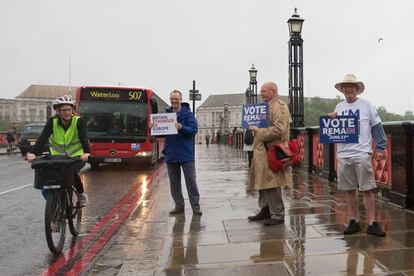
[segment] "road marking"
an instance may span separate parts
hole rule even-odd
[[[114,233],[121,225],[121,224],[136,206],[137,203],[142,203],[141,194],[145,191],[140,190],[141,187],[134,186],[129,192],[112,210],[108,212],[88,234],[88,235],[77,242],[60,257],[47,269],[40,274],[44,276],[54,275],[57,273],[66,265],[87,247],[86,252],[83,252],[83,256],[74,264],[66,274],[67,275],[78,275],[86,266],[99,252],[103,247],[111,238]],[[159,177],[166,167],[164,166],[159,166],[151,175],[148,185],[151,187],[154,185],[153,181]],[[105,229],[103,234],[99,234],[104,227]],[[99,238],[95,241],[92,241],[96,238]]]
[[[31,183],[29,184],[28,184],[14,188],[3,192],[0,192],[0,196],[11,192],[25,188],[34,185]]]
[[[139,187],[133,187],[127,195],[114,207],[112,211],[108,212],[93,229],[89,233],[89,235],[78,242],[67,251],[46,270],[41,273],[42,276],[54,275],[58,272],[83,250],[82,249],[89,246],[83,254],[80,260],[79,259],[65,275],[78,275],[85,267],[97,254],[110,239],[114,233],[136,205],[139,200],[140,190],[139,192]],[[161,165],[151,176],[148,185],[153,186],[152,180],[156,179],[160,175],[160,171],[166,167]],[[104,227],[106,229],[103,234],[99,234]],[[97,241],[93,241],[95,237],[99,237]]]

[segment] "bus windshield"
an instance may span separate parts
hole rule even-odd
[[[94,101],[82,101],[80,104],[81,115],[87,127],[90,141],[125,140],[145,140],[147,135],[148,123],[147,125],[148,115],[147,104],[144,102],[116,102]]]

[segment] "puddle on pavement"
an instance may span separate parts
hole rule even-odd
[[[402,249],[382,251],[372,252],[366,253],[371,257],[376,260],[384,266],[391,271],[397,271],[414,270],[414,249]]]
[[[294,256],[291,250],[283,240],[267,240],[256,243],[238,243],[222,245],[217,245],[194,247],[171,247],[170,262],[171,266],[190,265],[198,264],[221,263],[248,261],[258,262],[271,261],[281,261],[286,257],[290,257]]]
[[[335,254],[348,252],[354,250],[366,251],[377,250],[398,249],[402,248],[402,245],[388,237],[382,238],[364,235],[353,235],[348,237],[342,237],[344,236],[318,239],[303,239],[289,240],[288,243],[292,248],[294,253],[299,256],[304,255],[329,254]]]
[[[294,258],[288,258],[284,261],[292,275],[347,275],[376,274],[387,271],[387,270],[372,258],[358,251],[353,251],[346,254],[323,255],[315,256],[305,256]]]

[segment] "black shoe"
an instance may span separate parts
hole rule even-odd
[[[353,234],[361,231],[360,223],[353,219],[351,219],[347,227],[344,232],[345,235]]]
[[[271,218],[269,208],[267,205],[266,207],[262,208],[259,213],[255,214],[257,215],[249,216],[248,219],[249,221],[253,221],[269,219]]]
[[[202,211],[198,208],[193,210],[193,214],[197,216],[202,216]]]
[[[366,233],[370,235],[373,235],[379,237],[385,237],[386,235],[386,234],[380,227],[377,222],[374,222],[370,225],[368,225]]]
[[[179,214],[183,214],[184,212],[184,208],[175,208],[169,211],[170,216],[171,215]]]
[[[270,226],[282,224],[284,223],[284,219],[275,219],[269,218],[271,219],[267,219],[264,223],[265,226]]]

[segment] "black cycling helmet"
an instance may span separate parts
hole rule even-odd
[[[75,105],[75,102],[72,98],[72,97],[68,95],[64,95],[64,96],[59,97],[55,99],[52,103],[52,106],[54,110],[58,109],[56,108],[62,105],[71,105],[74,109]]]

